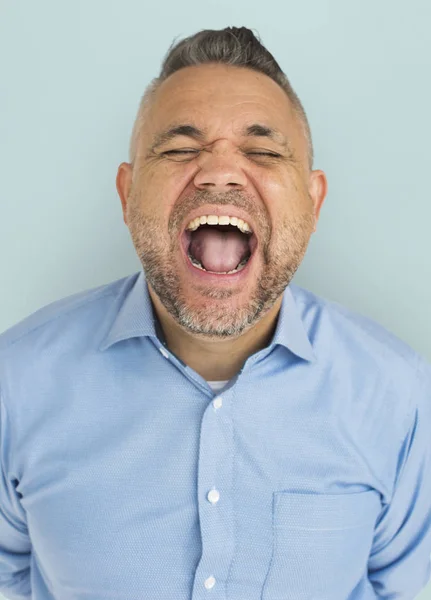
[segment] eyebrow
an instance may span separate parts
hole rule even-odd
[[[172,127],[155,135],[151,149],[153,151],[162,145],[179,136],[184,136],[192,138],[200,142],[205,141],[205,131],[201,130],[194,126],[189,124],[179,124]],[[285,136],[278,129],[261,124],[255,123],[243,128],[242,133],[242,137],[264,137],[270,139],[287,150],[291,148]]]

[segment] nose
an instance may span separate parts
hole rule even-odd
[[[231,150],[216,148],[213,146],[202,151],[198,157],[197,162],[199,169],[194,178],[194,184],[199,189],[207,189],[216,192],[222,192],[231,189],[240,189],[246,186],[247,180],[244,172],[240,165],[240,161],[237,155]]]

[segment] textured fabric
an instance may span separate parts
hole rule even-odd
[[[60,600],[326,600],[414,599],[430,578],[431,539],[431,367],[421,356],[378,324],[291,283],[285,292],[272,344],[251,356],[218,395],[200,375],[176,358],[159,339],[144,274],[140,272],[110,283],[51,303],[0,335],[1,445],[0,510],[0,591],[9,599]]]

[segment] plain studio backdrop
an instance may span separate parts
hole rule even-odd
[[[146,2],[142,0],[37,0],[0,0],[0,173],[1,177],[0,244],[1,270],[0,331],[56,299],[121,278],[141,268],[123,218],[114,183],[118,164],[128,158],[129,137],[142,92],[158,71],[170,43],[201,30],[243,25],[256,31],[284,70],[302,101],[309,118],[315,149],[314,168],[326,171],[329,186],[316,231],[293,282],[376,320],[431,361],[431,220],[429,139],[431,131],[431,5],[428,0],[326,0],[277,1],[225,0]],[[418,598],[431,600],[431,584]]]

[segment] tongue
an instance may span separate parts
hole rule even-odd
[[[227,272],[235,269],[242,260],[246,258],[249,253],[249,248],[247,239],[245,235],[238,231],[224,231],[218,230],[213,227],[210,228],[200,227],[192,236],[189,253],[198,260],[206,270],[217,272]]]

